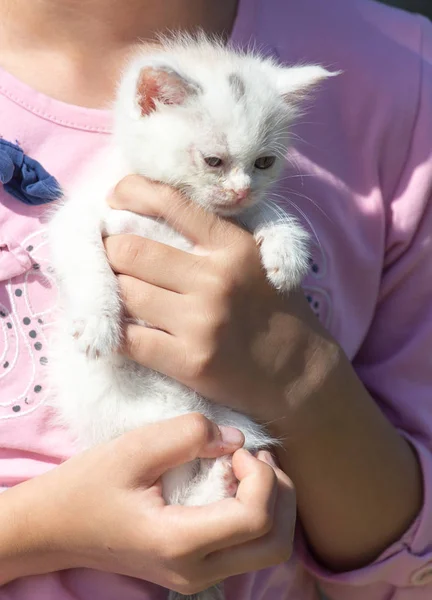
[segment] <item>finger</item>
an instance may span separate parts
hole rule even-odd
[[[237,490],[236,499],[244,505],[250,505],[255,502],[259,504],[264,511],[269,515],[273,513],[276,497],[276,475],[273,468],[253,456],[245,450],[240,450],[234,454],[232,461],[233,471],[240,483]]]
[[[174,335],[157,329],[148,328],[135,324],[127,324],[125,328],[122,344],[121,352],[136,362],[146,367],[169,377],[173,377],[177,373],[181,373],[185,372],[187,362],[187,351],[183,342]]]
[[[117,235],[105,238],[105,249],[112,269],[117,273],[128,275],[165,289],[180,293],[188,292],[199,276],[205,257],[182,251],[167,245],[134,235]]]
[[[185,302],[185,297],[132,277],[122,275],[118,277],[121,295],[129,317],[141,320],[168,333],[173,334],[175,329],[175,324],[178,323],[178,315],[183,309]]]
[[[276,498],[276,477],[272,468],[255,458],[246,451],[238,450],[234,455],[237,466],[235,473],[240,481],[236,498],[232,498],[201,507],[189,507],[169,506],[164,508],[165,512],[164,518],[169,518],[171,523],[169,530],[171,535],[175,536],[177,540],[187,540],[183,542],[187,547],[185,551],[202,553],[204,557],[213,552],[259,538],[267,534],[271,529]]]
[[[261,570],[288,561],[292,552],[296,518],[296,501],[294,488],[288,477],[277,468],[277,498],[275,510],[274,524],[272,529],[267,535],[255,540],[211,554],[205,560],[202,567],[206,577],[210,580],[217,580],[247,572]]]
[[[290,481],[288,477],[280,468],[274,456],[268,451],[259,451],[256,456],[258,459],[270,465],[275,471],[276,472],[280,471],[279,472],[286,477],[288,481]]]
[[[126,209],[141,214],[154,217],[161,217],[177,231],[196,244],[208,248],[216,248],[225,247],[227,240],[231,240],[236,236],[240,236],[244,233],[240,227],[231,222],[205,210],[189,200],[177,191],[167,185],[156,183],[137,175],[130,175],[122,180],[116,187],[108,200],[111,207],[118,209]]]
[[[257,455],[257,459],[268,464],[270,466],[271,466],[276,476],[278,484],[278,489],[285,491],[292,497],[295,507],[295,492],[293,483],[286,473],[278,466],[276,461],[274,457],[270,452],[266,451],[260,451]],[[276,501],[279,502],[279,495]]]
[[[115,441],[119,458],[123,464],[133,465],[129,472],[132,479],[151,486],[168,470],[199,458],[214,458],[234,452],[244,444],[244,436],[240,431],[231,427],[219,427],[199,413],[191,413],[171,419],[152,424],[125,434]],[[125,464],[125,453],[129,460]]]

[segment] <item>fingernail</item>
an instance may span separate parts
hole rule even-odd
[[[270,452],[266,451],[262,451],[261,453],[260,451],[260,458],[262,458],[266,463],[275,468],[278,468],[275,460]]]
[[[226,445],[235,447],[239,447],[243,446],[245,439],[243,433],[239,430],[233,427],[223,426],[219,426],[220,431],[222,440]]]

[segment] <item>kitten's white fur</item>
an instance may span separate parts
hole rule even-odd
[[[50,240],[54,266],[58,277],[64,309],[54,353],[55,403],[62,419],[86,447],[107,440],[136,427],[191,412],[200,412],[218,424],[234,426],[243,431],[248,449],[255,451],[274,443],[263,428],[246,416],[208,401],[181,385],[115,353],[121,337],[122,308],[117,281],[107,261],[101,238],[110,234],[131,233],[150,238],[192,252],[192,244],[162,222],[125,211],[112,210],[106,203],[107,194],[126,174],[136,173],[175,186],[204,207],[224,215],[238,215],[259,242],[263,265],[272,284],[285,292],[299,283],[307,268],[307,235],[291,216],[282,217],[264,198],[279,175],[289,143],[289,125],[296,116],[299,97],[317,82],[332,75],[320,66],[281,67],[274,60],[236,51],[201,36],[197,39],[179,36],[163,42],[158,50],[138,54],[128,67],[121,82],[115,107],[115,129],[109,149],[94,159],[56,212],[50,224]],[[192,463],[168,473],[164,478],[164,495],[170,503],[202,505],[227,497],[227,459]],[[231,203],[238,190],[249,188],[249,204],[243,210]],[[263,156],[277,156],[275,164],[267,170],[254,169],[254,161]],[[213,588],[195,597],[200,600],[224,597],[221,588]],[[209,167],[203,159],[210,156],[222,157],[225,163],[221,169]],[[173,592],[170,598],[181,597]]]

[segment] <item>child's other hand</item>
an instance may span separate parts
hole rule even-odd
[[[244,440],[237,430],[221,430],[199,414],[191,414],[136,430],[74,457],[48,473],[11,489],[0,496],[0,584],[24,576],[78,567],[85,567],[132,576],[187,594],[195,593],[229,576],[270,566],[287,560],[290,556],[295,520],[295,494],[290,480],[278,469],[272,466],[266,453],[260,453],[258,460],[240,448]],[[169,469],[199,457],[215,457],[234,452],[233,470],[240,482],[236,497],[203,507],[166,506],[161,493],[160,476]]]

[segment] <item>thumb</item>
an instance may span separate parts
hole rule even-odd
[[[162,475],[170,469],[189,462],[197,458],[214,458],[233,453],[244,445],[244,436],[239,430],[232,427],[218,426],[199,413],[191,413],[153,424],[128,433],[123,436],[129,460],[129,475],[134,481],[139,480],[148,484],[152,484]]]

